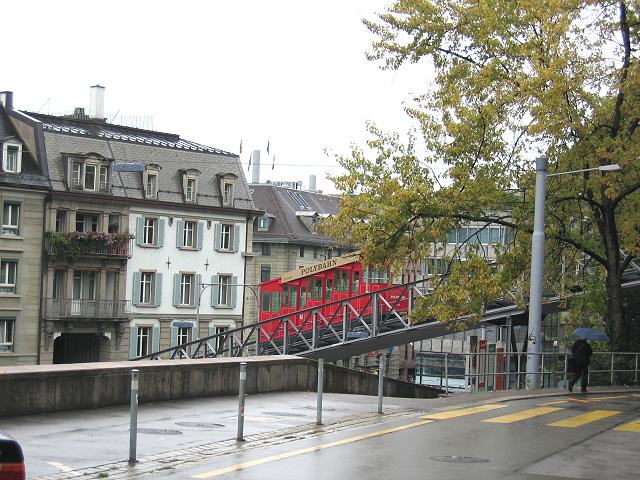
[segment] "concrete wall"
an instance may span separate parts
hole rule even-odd
[[[97,408],[111,405],[128,404],[130,400],[130,370],[137,367],[140,371],[139,399],[141,403],[198,397],[238,394],[239,361],[248,362],[246,392],[250,394],[280,391],[315,391],[317,383],[317,365],[315,361],[292,356],[220,359],[147,361],[16,367],[0,368],[0,417],[69,410]],[[377,376],[326,364],[324,392],[372,395],[377,395]],[[385,378],[385,396],[417,398],[435,398],[440,391],[432,388]]]

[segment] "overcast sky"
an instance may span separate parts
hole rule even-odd
[[[310,173],[318,176],[318,187],[329,193],[334,187],[323,177],[339,171],[335,162],[323,152],[347,153],[352,143],[363,145],[366,139],[365,122],[370,119],[386,130],[406,132],[410,125],[400,103],[424,89],[425,67],[408,67],[396,72],[383,71],[364,57],[373,39],[360,20],[364,17],[371,18],[392,2],[388,0],[260,1],[171,1],[111,0],[107,2],[13,0],[4,8],[3,37],[12,41],[5,43],[5,66],[0,77],[0,90],[13,90],[15,108],[54,114],[67,113],[79,106],[88,108],[90,84],[105,85],[105,113],[117,123],[129,116],[137,116],[141,126],[151,127],[148,118],[153,117],[153,129],[178,134],[184,138],[236,153],[243,139],[242,160],[246,177],[249,151],[262,150],[261,180],[303,180],[306,187]],[[265,146],[271,141],[268,159]],[[275,169],[270,168],[275,154]]]

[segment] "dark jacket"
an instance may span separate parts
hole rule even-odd
[[[589,365],[590,359],[593,353],[591,346],[584,340],[578,339],[573,345],[571,350],[576,363],[579,367],[583,367]]]

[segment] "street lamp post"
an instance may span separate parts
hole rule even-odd
[[[593,168],[547,174],[548,161],[546,157],[538,157],[536,161],[536,174],[534,216],[534,228],[532,238],[531,269],[528,327],[528,340],[526,370],[526,389],[539,389],[541,385],[542,372],[540,370],[540,356],[542,348],[542,338],[541,334],[543,279],[544,269],[544,249],[545,237],[544,232],[546,181],[547,177],[565,175],[597,170],[602,172],[622,170],[618,164],[604,165]]]

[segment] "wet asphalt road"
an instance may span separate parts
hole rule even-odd
[[[544,399],[515,400],[493,410],[453,418],[427,420],[418,414],[412,419],[327,435],[256,451],[242,452],[189,468],[178,468],[154,477],[160,479],[177,479],[198,478],[282,480],[303,478],[317,480],[360,478],[367,479],[504,479],[637,479],[640,471],[640,425],[628,427],[639,431],[614,430],[640,418],[640,396],[617,396],[601,400],[602,394]],[[526,418],[532,411],[541,415]],[[519,413],[517,417],[504,417]]]
[[[315,393],[291,392],[282,394],[262,395],[247,398],[245,433],[249,441],[241,445],[235,442],[237,402],[235,397],[189,400],[140,406],[139,425],[138,454],[141,463],[132,468],[126,465],[128,450],[128,410],[124,407],[0,419],[0,427],[19,439],[25,451],[29,479],[98,478],[125,479],[133,478],[176,479],[203,478],[236,479],[385,479],[401,476],[405,479],[575,479],[636,479],[640,470],[640,422],[640,402],[640,393],[628,392],[522,399],[508,398],[518,392],[455,395],[437,400],[385,399],[385,416],[376,416],[376,397],[325,394],[324,427],[315,428]],[[473,405],[481,405],[480,411],[460,411]],[[226,451],[211,451],[226,442]],[[101,471],[86,468],[105,464]],[[288,433],[306,424],[299,433]],[[625,431],[614,429],[629,424]]]

